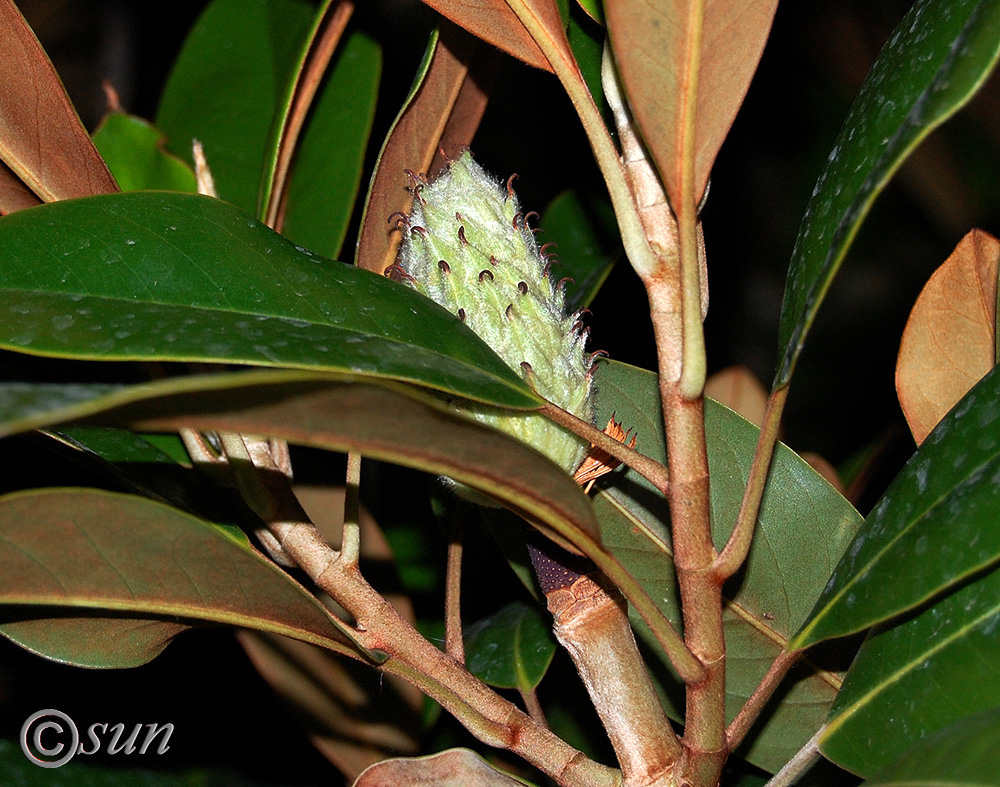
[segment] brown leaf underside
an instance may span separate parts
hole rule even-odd
[[[520,21],[504,0],[424,0],[425,3],[459,26],[510,55],[532,66],[549,71],[553,70],[548,60]],[[527,4],[537,7],[550,17],[554,10],[556,20],[558,15],[555,4],[549,0],[533,0]]]
[[[356,265],[381,274],[394,261],[401,238],[400,233],[389,220],[390,215],[409,209],[411,196],[407,188],[410,183],[405,171],[430,172],[444,164],[440,149],[451,157],[470,144],[487,104],[490,66],[479,42],[457,27],[445,22],[428,71],[419,90],[390,133],[373,179],[359,240]]]
[[[684,127],[688,114],[695,112],[694,155],[694,200],[700,199],[716,156],[742,102],[766,42],[778,0],[705,0],[698,58],[689,58],[691,47],[698,45],[699,17],[691,0],[668,0],[658,3],[607,1],[605,14],[618,68],[636,122],[653,157],[672,203],[676,206],[682,192],[681,174],[685,157],[693,154],[684,148]],[[697,80],[693,82],[692,63],[697,66]]]
[[[88,136],[52,64],[12,0],[0,0],[0,145],[0,158],[43,202],[119,191],[116,182]],[[22,194],[21,199],[0,207],[5,212],[26,204]],[[0,191],[10,193],[10,188],[5,186]],[[0,181],[10,180],[0,176]]]
[[[995,364],[995,323],[1000,241],[982,230],[973,230],[965,236],[945,262],[933,273],[916,301],[903,334],[896,369],[896,387],[901,406],[916,442],[920,444],[941,419]]]

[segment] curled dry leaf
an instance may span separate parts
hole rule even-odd
[[[942,418],[994,365],[996,340],[995,324],[1000,241],[985,232],[975,229],[964,237],[950,256],[932,275],[915,303],[903,334],[896,369],[896,387],[901,406],[916,441],[919,445]]]

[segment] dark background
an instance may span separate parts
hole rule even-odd
[[[785,271],[802,211],[847,110],[877,52],[910,3],[903,0],[814,0],[782,3],[758,74],[713,171],[710,197],[703,213],[710,272],[711,306],[706,324],[710,372],[736,363],[747,365],[765,384],[771,380],[777,355],[776,335]],[[863,507],[876,495],[914,449],[892,388],[895,357],[908,312],[927,277],[971,227],[1000,232],[1000,87],[994,78],[968,107],[924,143],[878,201],[820,312],[798,369],[786,413],[784,438],[795,450],[820,452],[837,465],[874,445],[883,446]],[[330,783],[338,778],[300,735],[294,722],[253,671],[228,633],[215,631],[186,634],[151,665],[126,672],[89,672],[42,662],[0,641],[0,733],[11,739],[28,713],[43,707],[58,707],[82,719],[178,723],[170,765],[233,764],[269,783]],[[204,2],[141,3],[122,0],[24,0],[18,3],[55,63],[88,129],[94,129],[104,110],[101,80],[111,81],[128,111],[151,119],[171,62]],[[518,171],[521,202],[538,211],[568,185],[601,185],[584,138],[554,77],[505,59],[484,121],[473,147],[481,164],[498,175]],[[372,138],[373,155],[409,86],[434,16],[414,0],[387,0],[359,5],[355,20],[385,43],[384,99]],[[592,307],[592,345],[623,361],[652,368],[655,360],[642,287],[625,264],[620,264]],[[24,470],[45,467],[45,454],[24,453]]]

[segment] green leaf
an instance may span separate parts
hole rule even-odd
[[[159,464],[176,465],[178,459],[163,451],[146,436],[120,429],[88,426],[78,426],[55,430],[49,434],[71,448],[93,454],[110,463],[138,464]],[[172,435],[180,444],[180,450],[184,450],[178,435]],[[165,434],[158,437],[170,437]],[[188,461],[185,452],[184,461]]]
[[[597,23],[604,25],[604,19],[603,8],[600,0],[576,0],[581,9]]]
[[[166,139],[162,132],[143,119],[119,112],[112,112],[105,117],[93,135],[94,144],[110,169],[122,191],[157,189],[194,193],[198,190],[193,170],[180,159],[167,151],[164,146]]]
[[[123,390],[127,386],[98,383],[56,383],[0,382],[0,437],[10,435],[95,412],[106,407],[101,402]],[[53,419],[53,413],[60,414]]]
[[[992,0],[917,0],[898,26],[880,54],[849,113],[807,207],[792,255],[780,321],[779,350],[782,356],[774,384],[776,388],[788,383],[809,329],[828,288],[871,205],[903,161],[928,134],[961,107],[983,83],[1000,56],[1000,6]]]
[[[566,283],[566,310],[571,311],[589,305],[609,275],[620,252],[620,240],[613,210],[607,199],[568,189],[559,195],[548,205],[539,224],[551,238],[558,238],[559,262],[558,275],[571,277],[573,281]]]
[[[996,496],[1000,473],[1000,372],[994,369],[968,393],[931,433],[883,495],[832,576],[808,622],[794,638],[794,647],[805,647],[824,640],[857,632],[914,608],[1000,559],[1000,532],[996,526],[1000,505]]]
[[[305,0],[215,0],[203,13],[188,36],[167,80],[155,122],[168,136],[170,148],[190,162],[192,140],[201,141],[220,196],[253,216],[256,212],[262,167],[273,118],[289,81],[315,13],[312,5]]]
[[[517,601],[507,604],[495,613],[467,627],[464,634],[467,669],[493,687],[517,689],[527,693],[536,688],[543,678],[555,654],[556,644],[549,621],[537,607]]]
[[[453,315],[413,291],[366,271],[323,259],[292,244],[224,202],[194,195],[144,191],[59,202],[0,218],[0,245],[4,250],[4,264],[0,268],[0,347],[41,355],[84,359],[213,361],[337,371],[407,380],[468,398],[514,407],[533,407],[538,401],[523,380]]]
[[[164,503],[213,523],[244,544],[250,544],[240,525],[255,527],[260,522],[248,520],[247,512],[241,501],[212,485],[202,472],[193,468],[185,447],[178,434],[144,435],[123,429],[89,426],[71,426],[42,432],[61,445],[51,447],[58,452],[60,448],[73,460],[120,486],[123,490]],[[171,452],[167,454],[157,446],[162,446]]]
[[[366,148],[374,117],[381,67],[381,50],[376,42],[361,32],[354,32],[344,41],[324,84],[313,103],[310,116],[299,143],[288,189],[285,217],[282,233],[292,241],[331,258],[339,256],[360,186]]]
[[[898,760],[865,783],[865,787],[933,787],[946,784],[950,787],[981,787],[1000,785],[1000,705],[983,712],[969,716],[916,743]]]
[[[724,621],[727,645],[727,717],[732,719],[785,645],[789,634],[801,624],[862,519],[849,503],[790,449],[778,444],[762,505],[756,535],[746,567],[725,588]],[[665,502],[649,483],[632,472],[616,472],[594,501],[604,544],[645,587],[672,621],[680,618]],[[749,761],[773,772],[786,762],[821,725],[839,686],[839,678],[808,662],[793,670],[780,704],[768,711],[738,753]],[[734,525],[760,430],[713,400],[705,401],[714,539],[720,549]],[[601,362],[595,375],[599,424],[613,414],[637,435],[637,450],[660,461],[666,461],[656,374],[615,362]],[[668,696],[679,697],[677,680],[658,670]],[[638,625],[639,636],[655,648],[644,626]]]
[[[573,543],[582,542],[587,548],[596,543],[597,525],[588,499],[562,469],[526,444],[468,418],[411,386],[311,379],[278,373],[222,376],[202,380],[197,390],[134,402],[102,414],[94,420],[109,425],[125,425],[144,431],[171,431],[183,427],[279,437],[292,443],[342,452],[352,452],[450,477],[509,504],[516,511]]]
[[[570,13],[566,32],[571,49],[590,92],[597,106],[602,107],[604,98],[601,71],[605,32],[602,27],[587,19],[580,21],[577,14]]]
[[[132,496],[85,489],[53,489],[10,494],[0,498],[0,604],[7,606],[0,632],[18,644],[50,659],[84,667],[135,667],[157,656],[174,636],[200,621],[279,633],[349,655],[359,655],[344,626],[338,623],[315,598],[274,564],[225,531],[163,504]]]
[[[260,370],[251,372],[172,379],[121,389],[83,404],[36,414],[28,421],[14,419],[7,432],[50,425],[89,415],[91,422],[109,426],[128,426],[139,431],[173,431],[183,427],[275,436],[299,444],[362,455],[447,476],[507,503],[513,509],[558,539],[564,539],[582,550],[599,550],[596,521],[589,500],[561,468],[522,442],[465,417],[436,399],[410,386],[348,382],[331,375]]]
[[[829,717],[819,748],[827,758],[859,775],[870,776],[886,767],[907,750],[912,743],[968,715],[1000,705],[1000,669],[996,657],[1000,644],[1000,572],[993,571],[894,627],[876,631],[859,650]],[[900,572],[896,584],[910,578]]]

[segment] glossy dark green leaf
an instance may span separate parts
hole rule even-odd
[[[165,135],[142,118],[114,111],[105,117],[93,135],[94,144],[110,169],[122,191],[158,189],[195,193],[197,188],[194,172],[185,162],[165,149]]]
[[[0,437],[78,417],[103,409],[101,401],[123,390],[127,386],[96,383],[62,383],[0,382]],[[59,413],[54,420],[53,413]]]
[[[197,622],[223,624],[278,633],[348,654],[358,652],[321,603],[270,561],[224,530],[170,507],[142,498],[87,489],[48,489],[10,494],[0,498],[0,603],[4,608],[0,633],[24,647],[53,660],[82,666],[122,668],[144,664],[159,654],[176,635]]]
[[[935,787],[946,784],[950,787],[995,787],[1000,784],[1000,705],[983,712],[969,716],[916,743],[898,760],[865,783],[865,787]]]
[[[567,37],[572,51],[588,88],[598,108],[603,105],[603,87],[601,79],[601,69],[605,34],[602,26],[585,17],[581,20],[578,14],[570,13],[566,29]]]
[[[1000,647],[1000,572],[994,571],[966,585],[894,627],[878,630],[868,638],[858,653],[831,712],[819,747],[824,755],[842,767],[867,778],[887,767],[919,740],[971,714],[1000,705],[1000,663],[996,660]],[[899,573],[895,584],[905,584],[908,575]]]
[[[559,195],[549,204],[540,221],[540,227],[546,232],[546,239],[558,243],[558,276],[573,279],[565,286],[567,309],[571,311],[589,305],[608,276],[620,252],[620,240],[613,210],[607,199],[573,190],[567,190]]]
[[[466,627],[464,631],[466,666],[475,675],[491,686],[516,689],[527,692],[536,688],[543,678],[554,656],[557,644],[552,633],[550,620],[537,607],[516,601],[506,605],[495,613]]]
[[[992,0],[917,0],[882,50],[844,124],[804,214],[790,264],[780,324],[778,352],[782,355],[774,386],[784,385],[790,378],[809,329],[830,284],[873,201],[910,152],[933,129],[959,109],[985,81],[1000,54],[1000,6]]]
[[[105,461],[112,463],[139,464],[176,464],[178,459],[167,453],[143,435],[124,430],[105,427],[79,426],[53,430],[51,434],[54,438],[74,449],[95,454]],[[179,446],[183,452],[183,443]],[[179,437],[172,435],[179,441]]]
[[[60,202],[0,218],[0,246],[5,250],[0,272],[0,347],[41,355],[102,360],[172,360],[228,362],[339,371],[407,380],[467,397],[518,407],[532,406],[536,400],[524,382],[460,321],[430,300],[372,273],[322,258],[295,246],[221,200],[164,192],[140,192]]]
[[[167,136],[171,150],[190,161],[192,140],[201,141],[220,196],[254,216],[256,212],[262,167],[274,114],[286,90],[314,14],[314,7],[305,0],[215,0],[203,13],[188,36],[168,78],[155,121]]]
[[[762,505],[757,532],[746,567],[725,587],[724,621],[727,645],[727,716],[732,719],[807,614],[862,519],[849,503],[790,449],[778,444]],[[604,544],[644,586],[673,621],[680,619],[665,501],[643,478],[618,470],[594,500]],[[811,663],[793,669],[780,705],[768,711],[738,753],[751,762],[772,772],[785,763],[821,725],[840,684],[838,677]],[[756,427],[715,401],[706,400],[706,415],[714,539],[722,547],[734,525],[759,431]],[[661,461],[666,459],[657,381],[653,373],[619,363],[601,362],[596,377],[599,423],[613,414],[637,435],[637,450]],[[677,684],[665,684],[668,695],[676,697]],[[644,627],[638,626],[639,635],[653,646]]]
[[[827,639],[853,633],[914,608],[1000,559],[1000,531],[996,526],[1000,510],[1000,374],[995,368],[938,424],[883,495],[832,576],[808,622],[794,638],[795,647],[804,647]]]
[[[381,69],[381,50],[376,42],[361,32],[354,32],[343,41],[324,83],[313,104],[310,117],[300,140],[288,190],[282,233],[292,241],[333,259],[339,255],[351,219],[361,180],[365,154],[374,116]]]

